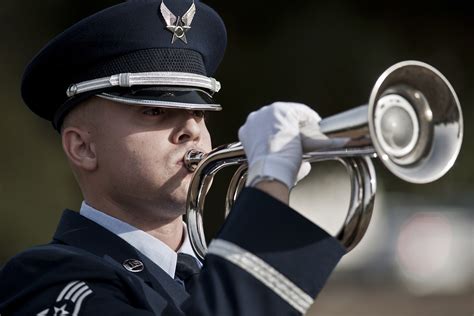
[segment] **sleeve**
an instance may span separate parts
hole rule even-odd
[[[274,199],[265,193],[256,189],[245,188],[216,239],[211,242],[201,275],[199,284],[184,309],[191,315],[300,315],[307,311],[345,251],[344,247],[330,235],[286,205]]]

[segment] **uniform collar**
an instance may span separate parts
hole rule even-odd
[[[127,242],[103,227],[73,211],[65,209],[53,239],[53,243],[61,243],[85,250],[126,271],[131,274],[140,277],[143,281],[156,290],[161,289],[165,289],[173,299],[178,306],[188,298],[188,295],[178,283],[143,254]],[[129,259],[136,259],[140,261],[144,264],[144,270],[137,272],[130,272],[123,266],[124,262]]]
[[[145,232],[133,226],[114,217],[108,215],[96,209],[89,205],[84,201],[81,206],[80,213],[81,215],[98,224],[124,240],[138,250],[167,273],[171,278],[175,278],[175,272],[177,260],[177,253],[160,240]],[[188,237],[187,230],[183,222],[183,233],[184,239],[180,248],[177,252],[185,253],[194,257],[199,264],[201,264],[192,248]]]

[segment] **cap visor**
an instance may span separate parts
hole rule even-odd
[[[219,111],[222,109],[220,105],[215,103],[211,95],[203,90],[190,88],[176,87],[146,87],[142,88],[133,88],[120,91],[111,91],[103,92],[97,95],[99,97],[117,102],[133,105],[138,105],[154,107],[174,108],[179,109],[213,111]]]

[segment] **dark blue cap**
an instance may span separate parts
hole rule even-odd
[[[122,3],[106,9],[82,20],[68,29],[48,43],[34,58],[27,67],[23,76],[21,91],[24,101],[34,113],[52,122],[55,128],[59,129],[65,116],[72,107],[92,95],[96,95],[124,103],[208,110],[219,110],[220,106],[212,103],[212,94],[220,89],[220,84],[212,77],[223,57],[227,40],[225,27],[219,15],[211,8],[197,0],[136,0]]]

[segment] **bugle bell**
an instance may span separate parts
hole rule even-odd
[[[371,92],[368,104],[335,115],[321,120],[320,129],[327,137],[328,146],[321,145],[321,149],[303,153],[303,160],[311,163],[326,160],[338,160],[346,167],[351,179],[351,193],[350,204],[344,224],[336,236],[348,251],[354,248],[364,235],[369,224],[373,208],[376,189],[376,178],[371,158],[378,157],[393,174],[406,181],[414,183],[427,183],[439,179],[452,167],[460,151],[463,133],[463,124],[461,108],[455,92],[448,80],[437,70],[430,65],[417,61],[403,61],[388,68],[378,79]],[[187,153],[185,159],[186,166],[194,172],[188,192],[186,220],[191,243],[198,256],[204,259],[207,249],[202,218],[203,218],[205,198],[214,176],[220,170],[229,166],[240,165],[231,180],[226,197],[226,215],[229,211],[245,183],[247,168],[245,154],[239,142],[219,147],[206,154],[192,150]]]

